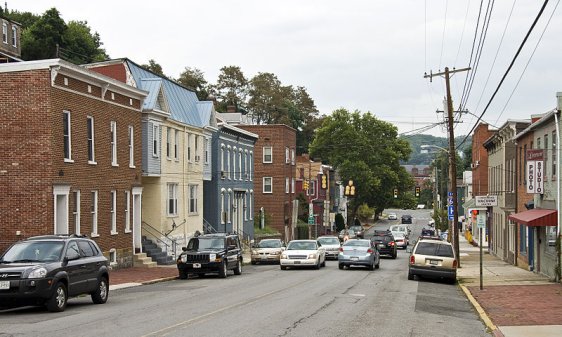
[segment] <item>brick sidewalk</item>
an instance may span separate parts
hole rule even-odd
[[[135,267],[112,270],[110,273],[110,285],[116,285],[128,283],[144,283],[160,279],[167,278],[178,277],[178,272],[177,268],[174,264],[173,266],[166,266],[150,268],[141,268]]]
[[[481,291],[478,286],[471,286],[467,287],[473,296],[496,326],[550,325],[562,325],[562,284],[546,284],[544,285],[505,285],[487,286]]]

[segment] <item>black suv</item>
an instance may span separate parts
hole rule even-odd
[[[404,224],[412,224],[412,216],[407,214],[401,216],[401,223]]]
[[[395,260],[397,256],[397,248],[392,233],[389,231],[376,231],[371,239],[372,242],[375,243],[381,255],[388,255]]]
[[[228,270],[233,270],[235,275],[240,275],[242,272],[242,251],[238,236],[233,234],[216,233],[197,236],[190,239],[187,246],[182,248],[183,251],[177,260],[177,265],[180,279],[187,279],[188,274],[194,274],[203,275],[209,273],[218,273],[219,277],[226,278]]]
[[[32,237],[15,243],[0,257],[0,300],[1,306],[12,307],[26,305],[45,305],[47,310],[55,312],[63,311],[66,307],[68,298],[84,294],[90,294],[94,303],[101,304],[107,302],[109,291],[109,264],[94,241],[83,236],[71,235],[52,235]]]

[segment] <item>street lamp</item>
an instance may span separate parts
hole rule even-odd
[[[422,145],[419,147],[423,149],[434,148],[438,149],[447,153],[449,157],[449,176],[452,199],[453,222],[450,228],[452,232],[453,236],[453,243],[459,269],[461,265],[460,260],[459,239],[458,216],[458,200],[456,178],[456,154],[453,148],[448,149],[435,145]]]

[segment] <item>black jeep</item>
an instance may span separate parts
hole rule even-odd
[[[14,243],[0,258],[0,307],[13,307],[27,305],[45,305],[49,311],[60,312],[66,308],[68,298],[84,294],[90,294],[93,302],[97,304],[106,303],[109,292],[109,264],[96,243],[92,240],[80,235],[51,235],[34,237]]]
[[[218,273],[219,277],[226,278],[228,270],[233,270],[235,275],[240,275],[242,271],[242,251],[239,239],[237,235],[231,234],[218,233],[216,234],[207,234],[191,238],[188,243],[187,247],[182,248],[183,251],[177,259],[177,265],[180,279],[187,279],[188,274],[192,274],[203,275],[209,273]]]

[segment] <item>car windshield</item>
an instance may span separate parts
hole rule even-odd
[[[345,243],[344,243],[343,247],[344,246],[350,247],[348,246],[355,247],[367,247],[369,246],[369,242],[368,241],[360,240],[350,240]]]
[[[203,250],[210,249],[224,249],[224,239],[220,238],[206,238],[200,237],[198,238],[192,238],[189,242],[187,249],[191,251]]]
[[[31,262],[52,262],[60,260],[62,251],[64,246],[64,242],[46,241],[29,241],[27,242],[21,242],[14,245],[3,255],[0,261],[4,263]]]
[[[331,238],[319,238],[318,241],[323,245],[339,245],[339,243],[340,243],[338,239],[334,237],[329,237]]]
[[[445,257],[449,257],[453,258],[454,254],[451,246],[446,244],[441,244],[425,242],[420,242],[414,254],[427,255]]]
[[[289,250],[316,250],[316,243],[311,241],[298,241],[296,242],[290,242],[287,248]]]
[[[260,241],[258,245],[259,248],[278,248],[282,247],[281,241],[279,240],[262,240],[264,241]]]

